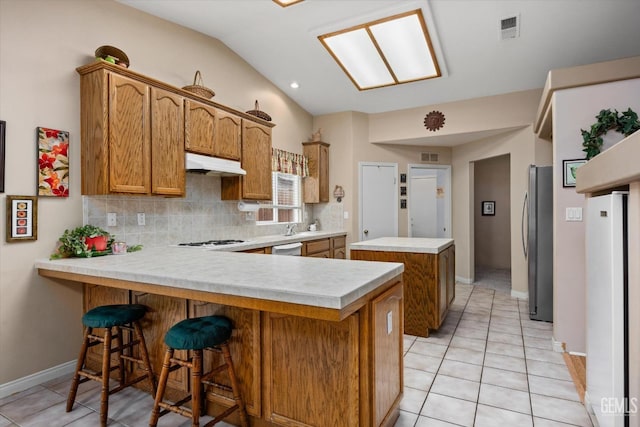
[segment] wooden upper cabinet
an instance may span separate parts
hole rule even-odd
[[[231,113],[224,111],[194,100],[187,100],[185,115],[185,147],[187,151],[217,157],[233,160],[241,160],[241,125],[242,121],[240,117]]]
[[[304,203],[311,203],[329,202],[329,144],[325,142],[317,141],[311,142],[303,142],[303,154],[307,157],[309,164],[309,176],[304,178]]]
[[[213,156],[214,154],[214,138],[216,115],[216,109],[213,107],[194,100],[185,100],[185,149],[190,152]]]
[[[152,170],[151,177],[153,194],[181,196],[185,194],[184,116],[184,99],[180,96],[161,89],[151,88],[151,129],[151,164]]]
[[[242,126],[242,119],[238,116],[222,110],[218,110],[216,116],[216,120],[213,155],[215,156],[232,160],[241,160]],[[269,133],[269,146],[271,143],[270,131]],[[271,154],[269,151],[269,159]]]
[[[81,119],[82,195],[96,195],[118,193],[147,195],[182,196],[185,192],[184,137],[184,99],[180,95],[156,88],[135,79],[102,69],[98,69],[86,74],[81,74]]]
[[[109,163],[109,192],[144,194],[150,193],[151,187],[150,152],[149,87],[145,84],[126,77],[110,74],[109,78],[108,141]],[[86,167],[93,167],[85,163]]]
[[[222,177],[221,200],[237,200],[241,199],[256,200],[271,200],[272,196],[271,153],[271,128],[258,123],[242,119],[242,149],[241,162],[242,168],[246,171],[246,175],[241,177]]]

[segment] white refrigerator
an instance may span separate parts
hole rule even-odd
[[[587,384],[586,397],[601,427],[623,427],[628,425],[628,418],[625,413],[628,409],[628,391],[627,282],[627,194],[623,192],[615,192],[608,195],[589,198],[587,202],[586,237],[587,304],[586,376]]]

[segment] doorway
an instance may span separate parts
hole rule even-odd
[[[474,285],[486,287],[502,292],[511,293],[511,237],[510,162],[510,155],[508,154],[474,162],[474,250],[475,278]]]
[[[408,217],[409,221],[408,228],[408,237],[447,238],[451,238],[451,165],[425,165],[409,164],[408,169]]]
[[[358,234],[360,240],[368,240],[380,237],[398,237],[398,187],[397,183],[398,167],[397,163],[385,163],[359,162],[359,230]]]

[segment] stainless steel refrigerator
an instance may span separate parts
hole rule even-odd
[[[540,167],[532,165],[529,168],[529,182],[528,191],[525,197],[522,216],[523,226],[522,231],[523,249],[528,265],[529,314],[531,319],[553,322],[553,168],[549,166]]]

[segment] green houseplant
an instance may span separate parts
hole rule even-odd
[[[58,246],[56,252],[51,255],[51,259],[56,259],[68,257],[90,257],[97,253],[105,251],[110,251],[114,237],[108,232],[99,227],[91,225],[85,225],[71,230],[67,229],[58,240]]]

